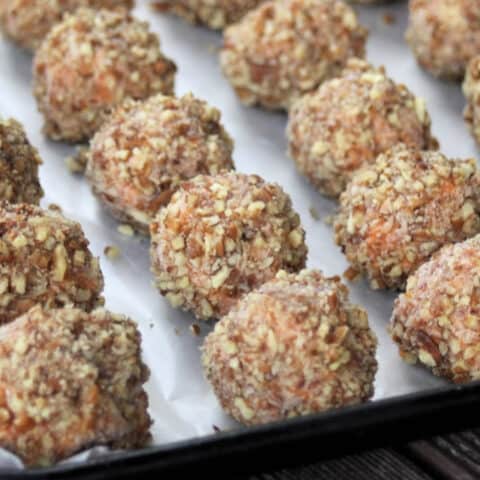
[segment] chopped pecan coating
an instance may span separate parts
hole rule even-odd
[[[390,329],[393,340],[397,343],[401,356],[410,363],[419,362],[432,370],[435,375],[442,376],[459,384],[480,379],[480,235],[473,238],[463,242],[446,246],[434,255],[430,261],[424,264],[408,279],[406,292],[399,297],[395,303]]]
[[[152,267],[157,287],[173,306],[192,311],[200,319],[218,318],[227,313],[240,297],[274,277],[279,269],[295,272],[303,268],[306,260],[307,250],[304,239],[305,235],[298,214],[293,210],[289,196],[277,185],[268,183],[257,176],[232,173],[227,173],[214,176],[198,176],[194,179],[183,183],[168,205],[160,210],[155,220],[151,225],[151,253]]]
[[[52,464],[84,449],[97,445],[106,445],[113,448],[136,448],[144,446],[150,438],[149,428],[151,421],[147,411],[148,399],[143,387],[150,373],[141,360],[140,335],[134,322],[126,317],[113,314],[101,309],[88,313],[68,307],[48,311],[37,306],[0,330],[0,446],[16,453],[28,466],[44,466]]]
[[[368,278],[373,288],[388,288],[403,289],[407,278],[438,249],[448,243],[462,241],[480,232],[480,200],[479,195],[480,177],[473,159],[464,160],[447,158],[439,152],[413,150],[400,144],[379,156],[376,162],[355,174],[347,188],[340,198],[340,208],[334,224],[336,241],[341,247],[351,265]]]
[[[224,73],[232,85],[241,101],[248,105],[258,104],[271,109],[288,109],[294,101],[307,92],[315,90],[322,82],[339,74],[349,57],[364,57],[367,30],[359,24],[353,8],[338,0],[269,0],[250,12],[239,22],[225,29],[224,34],[224,44],[220,54],[220,61]]]
[[[81,8],[72,14],[66,14],[62,22],[54,26],[36,53],[34,60],[34,91],[39,110],[45,117],[44,131],[51,139],[78,142],[89,140],[103,123],[113,108],[129,98],[137,100],[145,99],[156,93],[173,94],[176,65],[162,54],[158,37],[149,30],[147,23],[139,21],[123,10],[115,11]]]
[[[275,278],[242,298],[231,311],[216,324],[213,332],[207,336],[203,348],[202,360],[205,372],[223,408],[240,422],[248,425],[261,424],[294,416],[313,413],[368,400],[373,394],[377,363],[375,357],[377,340],[369,325],[366,310],[349,303],[347,290],[338,277],[327,278],[319,271],[304,270],[298,274],[279,272]]]
[[[0,205],[0,325],[11,321],[37,304],[50,308],[72,305],[88,311],[102,304],[103,278],[97,258],[93,257],[88,247],[88,242],[79,224],[67,219],[54,210],[44,210],[33,205],[21,204],[14,205],[3,201]]]

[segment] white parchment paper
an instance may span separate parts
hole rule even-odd
[[[74,151],[72,147],[48,141],[40,132],[42,121],[31,93],[31,56],[0,37],[0,115],[14,117],[24,124],[31,141],[40,151],[44,164],[41,168],[41,181],[46,193],[43,206],[53,202],[61,205],[66,215],[80,221],[91,243],[91,250],[100,257],[106,284],[105,293],[108,309],[129,315],[137,321],[143,337],[144,358],[151,370],[151,377],[147,385],[153,424],[154,445],[213,433],[213,424],[223,429],[235,428],[236,424],[223,413],[203,376],[199,360],[199,346],[210,327],[201,324],[202,334],[198,337],[191,334],[188,327],[194,319],[189,315],[172,309],[153,287],[149,267],[148,240],[140,237],[127,238],[117,232],[117,224],[105,213],[92,195],[85,180],[68,172],[63,160]],[[334,242],[331,228],[323,220],[334,211],[335,204],[323,198],[298,174],[292,161],[287,157],[285,134],[287,115],[242,107],[219,70],[216,49],[221,43],[221,34],[189,25],[174,17],[161,15],[150,8],[148,0],[137,0],[136,15],[150,21],[153,30],[160,35],[164,52],[175,60],[179,68],[175,91],[179,95],[190,91],[221,109],[226,128],[235,140],[234,160],[238,171],[259,174],[269,181],[278,182],[289,193],[306,229],[309,252],[308,266],[322,269],[327,275],[342,274],[348,265]],[[403,40],[407,19],[407,1],[398,1],[386,7],[357,7],[362,23],[369,27],[368,59],[376,65],[384,64],[391,77],[406,84],[417,94],[425,98],[433,120],[433,129],[447,155],[460,157],[476,156],[477,152],[461,116],[464,101],[459,85],[436,80],[420,69]],[[432,388],[444,384],[423,369],[403,364],[386,331],[395,294],[370,291],[364,281],[350,286],[352,299],[368,309],[371,324],[379,339],[378,359],[375,400]],[[118,245],[123,253],[120,259],[111,262],[102,254],[106,245]],[[0,456],[0,468],[21,467],[21,463],[4,451]],[[395,24],[387,25],[383,18],[384,13],[394,14]],[[323,219],[315,220],[308,211],[313,206]],[[74,461],[86,461],[84,454],[75,457]]]

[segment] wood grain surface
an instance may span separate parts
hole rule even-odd
[[[389,449],[380,449],[357,455],[352,455],[337,459],[285,470],[250,477],[250,480],[401,480],[480,480],[480,430],[473,430],[410,443],[402,447]]]

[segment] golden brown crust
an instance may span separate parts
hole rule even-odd
[[[143,102],[128,102],[118,108],[92,139],[86,175],[92,186],[95,194],[102,200],[116,218],[131,225],[142,233],[148,234],[150,223],[159,209],[166,204],[181,182],[201,174],[214,174],[233,169],[232,153],[233,142],[220,123],[220,111],[189,94],[179,98],[157,95]]]
[[[176,65],[162,54],[158,37],[148,29],[148,24],[137,20],[125,11],[94,10],[82,8],[71,14],[67,14],[62,21],[53,28],[36,53],[34,61],[34,92],[39,108],[45,119],[44,131],[51,139],[77,142],[88,140],[97,131],[113,108],[129,98],[140,100],[158,93],[173,94]]]
[[[240,22],[227,28],[224,32],[224,45],[220,54],[220,59],[223,71],[235,90],[241,101],[249,105],[259,104],[267,108],[278,109],[288,109],[293,102],[303,94],[313,90],[324,81],[337,75],[341,70],[348,58],[354,56],[363,57],[367,31],[358,24],[356,16],[352,8],[339,0],[280,0],[266,2],[247,14]]]
[[[275,278],[241,299],[233,309],[215,325],[214,331],[205,338],[202,359],[205,373],[224,409],[243,424],[261,424],[294,416],[307,414],[368,400],[373,394],[373,383],[377,368],[375,357],[376,337],[369,327],[366,310],[349,303],[347,290],[338,277],[325,278],[320,271],[304,270],[298,274],[279,272]]]
[[[258,176],[235,173],[226,173],[214,176],[198,176],[194,179],[183,183],[168,205],[160,211],[151,226],[151,259],[157,287],[173,306],[192,311],[200,319],[218,318],[227,313],[239,298],[273,277],[279,269],[295,272],[304,267],[307,254],[304,238],[305,234],[298,215],[292,208],[290,198],[278,185],[267,183]]]
[[[480,202],[479,195],[480,177],[474,160],[449,159],[438,152],[422,152],[399,145],[379,156],[375,163],[356,174],[340,198],[340,208],[334,224],[336,241],[341,247],[353,268],[367,276],[373,288],[390,288],[403,289],[407,278],[438,249],[448,243],[461,241],[480,232]]]
[[[112,314],[102,309],[88,314],[78,309],[68,308],[45,310],[37,306],[0,330],[0,446],[14,452],[29,466],[44,466],[52,464],[81,450],[97,445],[105,445],[115,448],[136,448],[144,446],[150,438],[149,428],[151,421],[147,411],[148,399],[142,385],[148,380],[149,370],[141,360],[140,335],[134,322],[123,316]]]
[[[338,197],[356,171],[368,164],[373,163],[378,155],[399,142],[421,149],[437,149],[438,143],[430,131],[431,121],[423,100],[413,95],[405,85],[396,83],[386,75],[383,68],[375,68],[364,60],[350,59],[341,75],[337,78],[324,83],[315,92],[305,95],[290,108],[287,132],[289,143],[289,152],[301,173],[305,175],[320,192],[332,197]]]
[[[480,5],[477,1],[467,0],[410,0],[409,4],[410,14],[409,26],[406,34],[406,38],[420,64],[435,76],[460,80],[462,80],[468,61],[480,52]]]
[[[228,25],[239,21],[246,13],[254,8],[265,0],[158,0],[153,4],[158,11],[164,11],[178,15],[193,24],[203,24],[212,29],[223,29]]]
[[[408,280],[406,292],[396,299],[390,330],[393,339],[398,345],[401,356],[410,363],[420,362],[435,373],[457,383],[462,383],[480,379],[480,235],[461,243],[445,246],[415,272]]]
[[[133,0],[3,0],[0,3],[0,27],[7,36],[23,47],[32,50],[38,48],[41,43],[53,26],[61,21],[64,13],[71,12],[80,7],[103,8],[113,9],[118,8],[132,9],[133,5]]]
[[[85,310],[90,310],[102,304],[103,277],[97,259],[93,257],[88,247],[88,243],[79,224],[67,219],[57,212],[43,210],[36,206],[24,204],[13,205],[6,202],[0,204],[0,325],[11,321],[38,303],[49,308],[54,308],[72,304]]]
[[[43,191],[40,185],[38,174],[38,167],[42,162],[38,153],[37,149],[30,144],[22,125],[14,119],[2,120],[0,117],[0,200],[5,200],[14,203],[23,203],[38,204],[43,195]]]

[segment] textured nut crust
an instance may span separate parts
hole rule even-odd
[[[233,169],[232,153],[233,143],[220,122],[221,112],[189,94],[179,99],[160,95],[152,97],[144,102],[129,101],[118,109],[93,138],[86,173],[95,193],[107,206],[116,218],[133,226],[142,233],[148,234],[150,223],[161,206],[166,204],[180,183],[199,174],[216,174],[222,171]]]
[[[443,376],[454,382],[459,383],[480,379],[480,235],[458,244],[445,246],[415,272],[408,280],[406,292],[396,300],[390,330],[393,339],[398,344],[400,353],[405,360],[411,363],[419,361],[432,370],[434,374]]]
[[[247,12],[265,0],[157,0],[154,5],[157,10],[162,11],[166,11],[177,15],[194,24],[203,24],[212,29],[222,29],[228,25],[241,19]]]
[[[464,117],[474,137],[479,144],[480,142],[480,56],[477,56],[472,59],[468,65],[463,86],[463,90],[467,103],[464,112]]]
[[[421,149],[436,149],[439,143],[431,136],[430,126],[431,122],[423,100],[414,96],[403,84],[397,84],[391,79],[387,77],[383,68],[375,68],[363,60],[351,59],[340,77],[326,82],[315,92],[307,95],[294,104],[289,113],[289,123],[287,129],[287,134],[289,141],[289,152],[301,173],[305,175],[320,192],[331,197],[338,197],[345,188],[355,171],[368,164],[373,163],[378,155],[399,142]]]
[[[52,139],[78,142],[89,139],[99,128],[112,108],[120,104],[127,98],[144,99],[156,93],[173,94],[175,65],[161,53],[158,37],[149,31],[147,23],[136,20],[124,10],[114,11],[80,8],[73,14],[67,14],[62,21],[52,29],[36,53],[34,60],[34,92],[39,108],[45,118],[44,132]]]
[[[215,176],[199,176],[192,180],[183,183],[167,206],[161,209],[155,221],[151,225],[151,259],[157,287],[173,306],[192,311],[200,319],[218,318],[227,313],[240,297],[274,277],[281,268],[291,272],[299,271],[305,264],[307,252],[299,216],[292,208],[290,198],[278,185],[267,183],[258,176],[233,173],[226,173]]]
[[[106,8],[112,9],[121,7],[130,9],[133,5],[133,0],[2,0],[0,3],[0,27],[6,35],[21,46],[25,48],[33,50],[37,48],[53,26],[62,20],[62,16],[68,12],[72,12],[79,7]]]
[[[43,195],[38,176],[38,166],[42,163],[37,150],[29,142],[25,132],[21,124],[14,119],[2,120],[0,117],[0,200],[6,200],[13,203],[23,203],[38,204]]]
[[[480,179],[474,160],[449,159],[437,152],[421,152],[398,145],[379,157],[374,164],[357,173],[340,198],[340,210],[334,221],[335,237],[354,269],[368,277],[372,288],[392,288],[403,289],[407,278],[417,267],[429,259],[434,252],[447,243],[461,241],[480,232],[480,208],[479,195]]]
[[[435,76],[454,79],[462,80],[468,61],[480,52],[480,4],[475,0],[409,0],[410,18],[406,38],[418,61],[421,65]]]
[[[338,277],[326,278],[318,271],[304,270],[298,274],[278,273],[277,277],[246,296],[223,318],[215,325],[215,329],[205,340],[202,359],[205,372],[223,408],[237,420],[245,424],[261,424],[294,416],[316,412],[368,400],[373,394],[373,383],[377,368],[375,357],[376,337],[369,327],[366,310],[349,303],[347,290]]]
[[[112,314],[104,310],[97,310],[89,314],[77,309],[44,310],[37,306],[10,324],[0,329],[0,446],[18,455],[29,466],[50,465],[83,449],[96,445],[106,445],[116,448],[134,448],[143,446],[150,439],[149,428],[151,421],[147,411],[148,399],[143,387],[149,375],[149,370],[141,360],[140,335],[134,322],[123,316]]]
[[[3,201],[0,205],[0,325],[12,321],[36,304],[51,308],[73,305],[88,311],[103,303],[101,295],[103,288],[103,278],[97,259],[93,257],[88,247],[88,243],[79,224],[65,218],[57,212],[43,210],[36,206],[24,204],[13,205]]]
[[[231,83],[241,101],[248,105],[259,104],[270,109],[288,109],[292,102],[306,92],[312,91],[325,80],[338,74],[350,56],[363,57],[367,30],[358,24],[356,16],[352,8],[341,1],[335,0],[280,0],[266,2],[247,14],[240,22],[227,28],[224,32],[224,45],[220,54],[220,59],[223,71]]]

